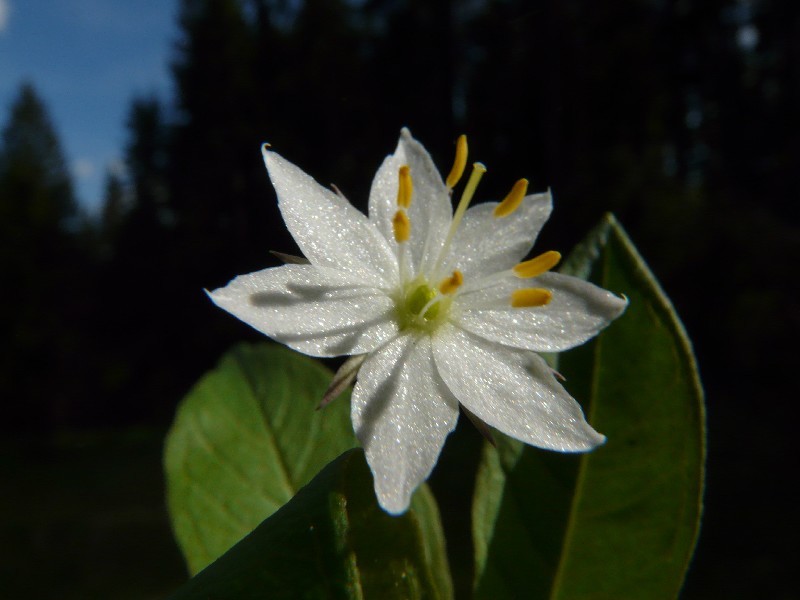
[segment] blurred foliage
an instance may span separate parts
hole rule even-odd
[[[475,157],[489,166],[478,199],[496,199],[521,175],[555,191],[556,209],[541,244],[567,252],[607,210],[615,211],[668,291],[693,338],[709,396],[709,511],[698,554],[697,595],[710,588],[727,597],[775,596],[791,575],[787,565],[800,559],[787,533],[800,527],[788,495],[770,469],[787,462],[798,411],[788,377],[800,316],[792,275],[800,258],[800,147],[797,128],[800,109],[800,4],[778,0],[622,0],[612,4],[578,0],[350,0],[181,0],[173,66],[175,98],[135,98],[129,110],[125,176],[109,174],[103,218],[88,219],[78,212],[53,124],[31,85],[24,84],[4,123],[0,145],[0,393],[5,431],[168,422],[180,397],[232,341],[258,336],[211,306],[201,290],[224,284],[232,276],[274,264],[268,250],[295,251],[283,226],[257,149],[264,141],[325,184],[332,182],[363,209],[372,174],[405,124],[430,148],[442,169],[448,168],[456,135],[468,133]],[[729,573],[748,573],[766,585],[749,589]],[[742,524],[743,511],[761,516]]]
[[[165,430],[135,428],[122,433],[81,432],[60,434],[44,440],[41,436],[27,436],[13,440],[0,439],[0,475],[4,485],[0,500],[0,584],[3,599],[38,599],[85,600],[89,598],[112,598],[120,600],[138,600],[164,597],[186,579],[180,552],[172,540],[164,497],[164,484],[160,468]]]

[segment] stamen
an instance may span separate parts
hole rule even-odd
[[[513,267],[513,271],[516,276],[524,279],[536,277],[552,269],[561,260],[561,254],[556,251],[548,251],[532,259],[520,263]]]
[[[404,209],[398,209],[392,220],[393,231],[396,242],[401,243],[405,242],[410,238],[411,225],[410,221]]]
[[[517,181],[514,185],[512,189],[502,202],[496,206],[493,212],[493,217],[498,218],[508,216],[517,210],[525,196],[527,192],[528,184],[528,180],[523,178]]]
[[[439,291],[444,295],[449,295],[456,291],[463,283],[463,275],[459,270],[454,270],[451,276],[442,280],[439,285]]]
[[[399,170],[399,182],[397,200],[397,205],[403,208],[408,208],[410,207],[413,190],[413,183],[410,174],[410,169],[408,165],[402,165]]]
[[[479,162],[474,163],[472,172],[463,192],[457,208],[455,212],[445,241],[441,249],[433,270],[434,274],[438,270],[441,264],[448,252],[453,239],[465,212],[468,207],[480,180],[487,170],[485,166]]]
[[[548,290],[540,288],[522,288],[511,293],[511,306],[515,308],[536,307],[547,305],[552,299],[552,293]]]
[[[467,140],[466,135],[461,134],[456,143],[456,152],[453,166],[446,180],[447,189],[452,189],[458,182],[461,178],[465,169],[468,151]]]

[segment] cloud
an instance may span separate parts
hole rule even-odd
[[[131,2],[124,0],[61,0],[53,5],[63,18],[89,31],[113,33],[123,35],[141,35],[146,32],[153,29],[160,31],[165,21],[171,24],[174,11],[170,2],[161,3],[157,1],[149,2]]]
[[[72,170],[75,177],[80,180],[91,178],[95,173],[95,165],[91,160],[84,158],[76,159],[72,166]]]
[[[11,5],[9,0],[0,0],[0,34],[4,33],[8,26],[10,16],[11,12]]]

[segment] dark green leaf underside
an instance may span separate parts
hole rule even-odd
[[[196,576],[173,596],[171,600],[243,600],[261,598],[284,599],[365,599],[376,598],[396,600],[444,597],[427,563],[421,527],[413,510],[400,517],[389,516],[377,504],[372,488],[372,478],[361,450],[351,450],[332,462],[288,503],[220,558]]]

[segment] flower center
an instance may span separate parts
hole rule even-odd
[[[412,291],[411,293],[407,295],[405,300],[407,309],[411,314],[416,315],[428,320],[435,318],[439,312],[439,307],[437,302],[428,307],[429,304],[437,295],[436,291],[427,284],[421,284]],[[426,307],[425,314],[421,313]]]
[[[423,330],[432,331],[442,322],[446,319],[451,302],[450,297],[433,287],[426,281],[417,279],[406,286],[397,302],[397,316],[401,329],[414,328]]]

